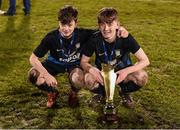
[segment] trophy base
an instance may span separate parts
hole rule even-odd
[[[99,121],[103,123],[104,124],[117,124],[119,121],[119,117],[115,114],[103,114],[99,119]]]
[[[104,124],[117,124],[119,121],[119,117],[117,115],[117,111],[115,105],[114,106],[113,102],[108,103],[108,101],[104,107],[103,112],[103,113],[100,117],[100,121]]]

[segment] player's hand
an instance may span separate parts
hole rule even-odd
[[[98,80],[96,81],[103,85],[103,79],[101,73],[101,72],[98,68],[94,67],[92,67],[89,69],[89,73],[91,73],[95,79],[96,80]]]
[[[128,73],[124,70],[123,69],[116,72],[117,75],[116,84],[119,84],[121,82],[127,77]]]
[[[119,27],[117,31],[117,35],[118,37],[127,38],[129,34],[129,32],[123,27]]]
[[[55,87],[57,87],[57,81],[52,75],[48,74],[46,74],[45,76],[44,74],[45,82],[46,82],[48,86]]]

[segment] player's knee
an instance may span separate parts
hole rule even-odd
[[[141,87],[146,85],[148,81],[148,76],[147,72],[146,72],[143,70],[139,71],[138,71],[135,76],[136,76],[137,82],[138,85],[141,86]]]
[[[28,73],[28,79],[32,84],[36,84],[38,77],[40,74],[36,69],[33,68],[32,67]]]
[[[97,82],[96,81],[90,73],[86,73],[84,77],[85,85],[87,89],[92,90],[96,87]]]
[[[73,73],[71,77],[72,82],[75,83],[79,82],[83,82],[83,76],[79,75],[77,74],[79,73]]]
[[[78,68],[75,69],[71,72],[69,77],[71,82],[73,85],[75,87],[79,89],[82,89],[80,88],[84,87],[84,74],[82,70]]]
[[[84,80],[86,85],[90,85],[94,83],[96,81],[92,79],[94,78],[93,77],[90,73],[86,73],[84,77]]]
[[[82,70],[78,68],[77,67],[73,73],[72,72],[70,78],[73,83],[83,83],[84,81],[84,75]]]

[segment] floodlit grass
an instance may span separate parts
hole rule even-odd
[[[180,69],[180,2],[177,0],[109,0],[111,1],[103,0],[62,0],[32,0],[32,7],[31,16],[25,17],[22,10],[22,0],[17,0],[17,15],[12,17],[0,16],[0,128],[87,128],[93,129],[98,128],[180,128],[180,75],[179,77]],[[117,87],[115,94],[115,101],[121,121],[118,125],[104,125],[97,122],[97,117],[99,116],[102,105],[98,106],[95,108],[88,106],[88,100],[91,98],[92,94],[86,90],[81,90],[79,94],[80,100],[80,106],[76,108],[70,108],[67,103],[69,86],[67,78],[67,74],[63,75],[58,75],[57,78],[60,84],[59,88],[60,96],[57,101],[57,106],[53,109],[46,109],[46,94],[40,91],[27,81],[27,72],[30,68],[29,61],[29,57],[33,50],[39,43],[46,33],[56,28],[58,24],[57,19],[57,11],[65,4],[74,5],[79,11],[79,27],[92,28],[97,28],[96,18],[97,12],[101,7],[111,6],[116,8],[119,12],[121,24],[126,27],[131,34],[135,37],[150,58],[151,64],[147,69],[149,76],[149,82],[147,86],[139,91],[133,94],[134,99],[136,102],[136,109],[128,109],[123,107],[120,102],[120,97],[118,96]],[[2,9],[6,9],[8,5],[8,1],[3,1]]]

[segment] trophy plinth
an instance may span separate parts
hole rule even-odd
[[[108,104],[110,103],[106,103],[106,105],[104,107],[103,114],[101,118],[102,122],[102,123],[107,124],[112,123],[115,124],[113,123],[118,123],[119,119],[119,116],[118,118],[117,113],[115,105],[112,103]]]
[[[106,103],[103,110],[103,114],[101,118],[102,122],[105,123],[118,123],[119,119],[119,116],[118,118],[116,108],[113,102],[114,92],[115,88],[116,74],[114,72],[113,66],[112,66],[108,64],[102,64],[102,74],[104,82],[105,89],[106,93]]]

